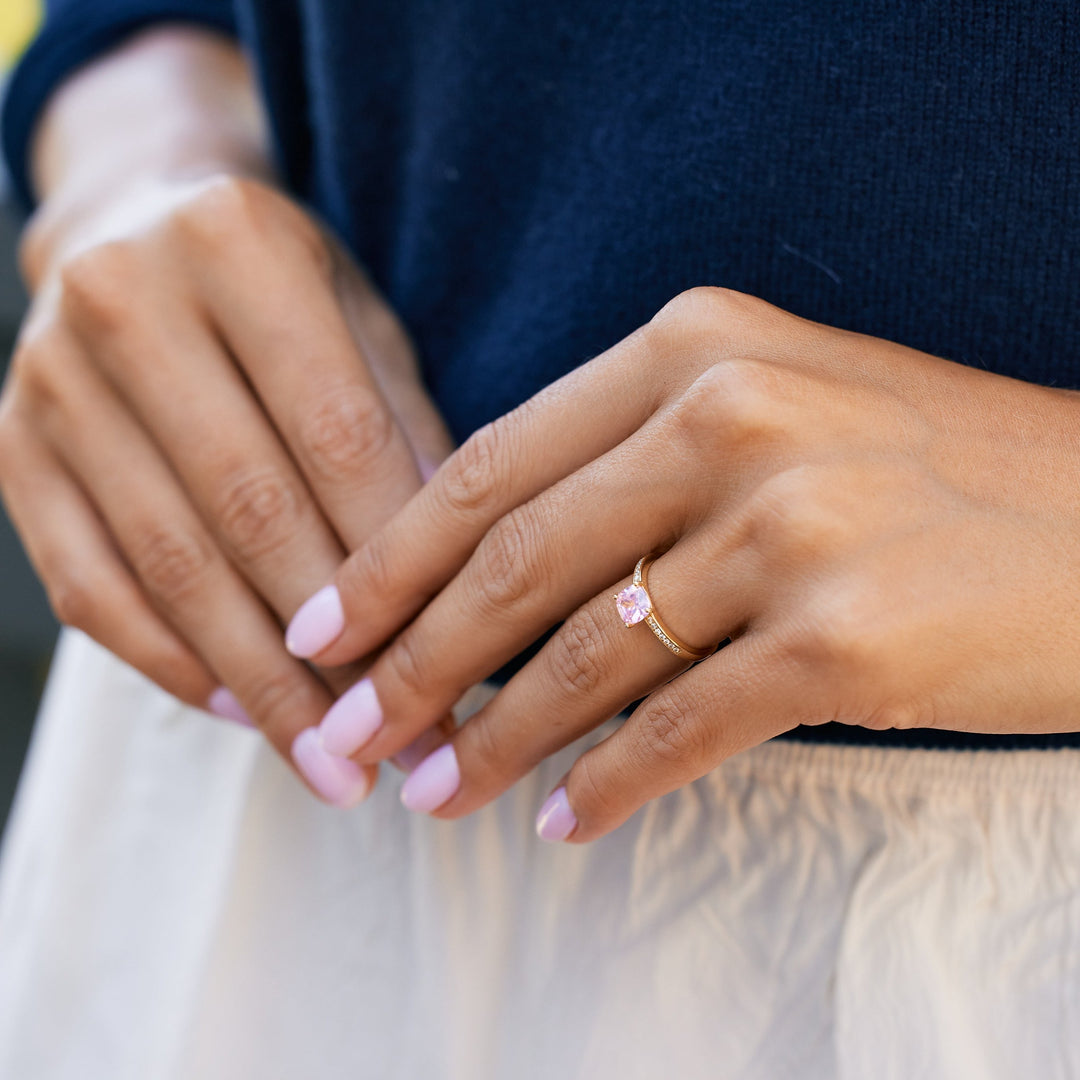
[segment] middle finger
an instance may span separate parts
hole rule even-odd
[[[243,249],[202,274],[205,305],[303,474],[325,516],[347,548],[356,549],[420,488],[420,475],[410,447],[348,325],[340,299],[303,249],[289,250],[278,259],[249,258]],[[251,311],[251,296],[260,297],[257,318]]]

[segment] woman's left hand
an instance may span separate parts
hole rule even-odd
[[[561,620],[542,650],[477,714],[412,773],[402,792],[407,806],[453,819],[481,807],[551,754],[647,694],[646,700],[614,734],[580,756],[539,817],[544,838],[592,841],[620,824],[645,802],[702,776],[727,757],[798,725],[837,721],[876,729],[930,727],[997,733],[1080,729],[1080,393],[1040,387],[933,357],[895,344],[810,323],[740,293],[702,287],[678,296],[644,327],[473,436],[390,522],[345,563],[332,586],[296,616],[320,664],[339,665],[388,644],[365,678],[335,705],[320,728],[326,748],[368,764],[392,756],[440,719],[469,686],[485,678]],[[651,568],[648,593],[668,630],[696,650],[732,642],[690,669],[643,624],[625,628],[614,598],[641,555],[664,551]]]

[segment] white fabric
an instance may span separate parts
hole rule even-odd
[[[347,813],[319,806],[256,736],[183,708],[79,635],[68,634],[59,657],[5,847],[0,893],[0,1076],[5,1080],[392,1080],[719,1078],[826,1080],[1064,1080],[1080,1076],[1080,751],[952,752],[831,747],[775,742],[736,758],[693,786],[653,804],[615,834],[589,847],[541,845],[531,831],[534,813],[571,758],[565,753],[485,811],[454,825],[409,815],[397,802],[398,775],[388,771],[370,803]]]

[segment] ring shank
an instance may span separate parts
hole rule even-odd
[[[653,599],[648,587],[648,567],[659,557],[655,554],[649,554],[640,559],[634,571],[634,583],[642,586],[649,597],[650,610],[644,621],[661,643],[679,658],[697,662],[709,656],[716,651],[716,647],[705,650],[695,649],[676,637],[658,616]]]

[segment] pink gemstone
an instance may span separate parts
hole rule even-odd
[[[618,610],[626,626],[631,626],[644,621],[652,608],[646,591],[642,586],[630,585],[617,594],[616,599]]]

